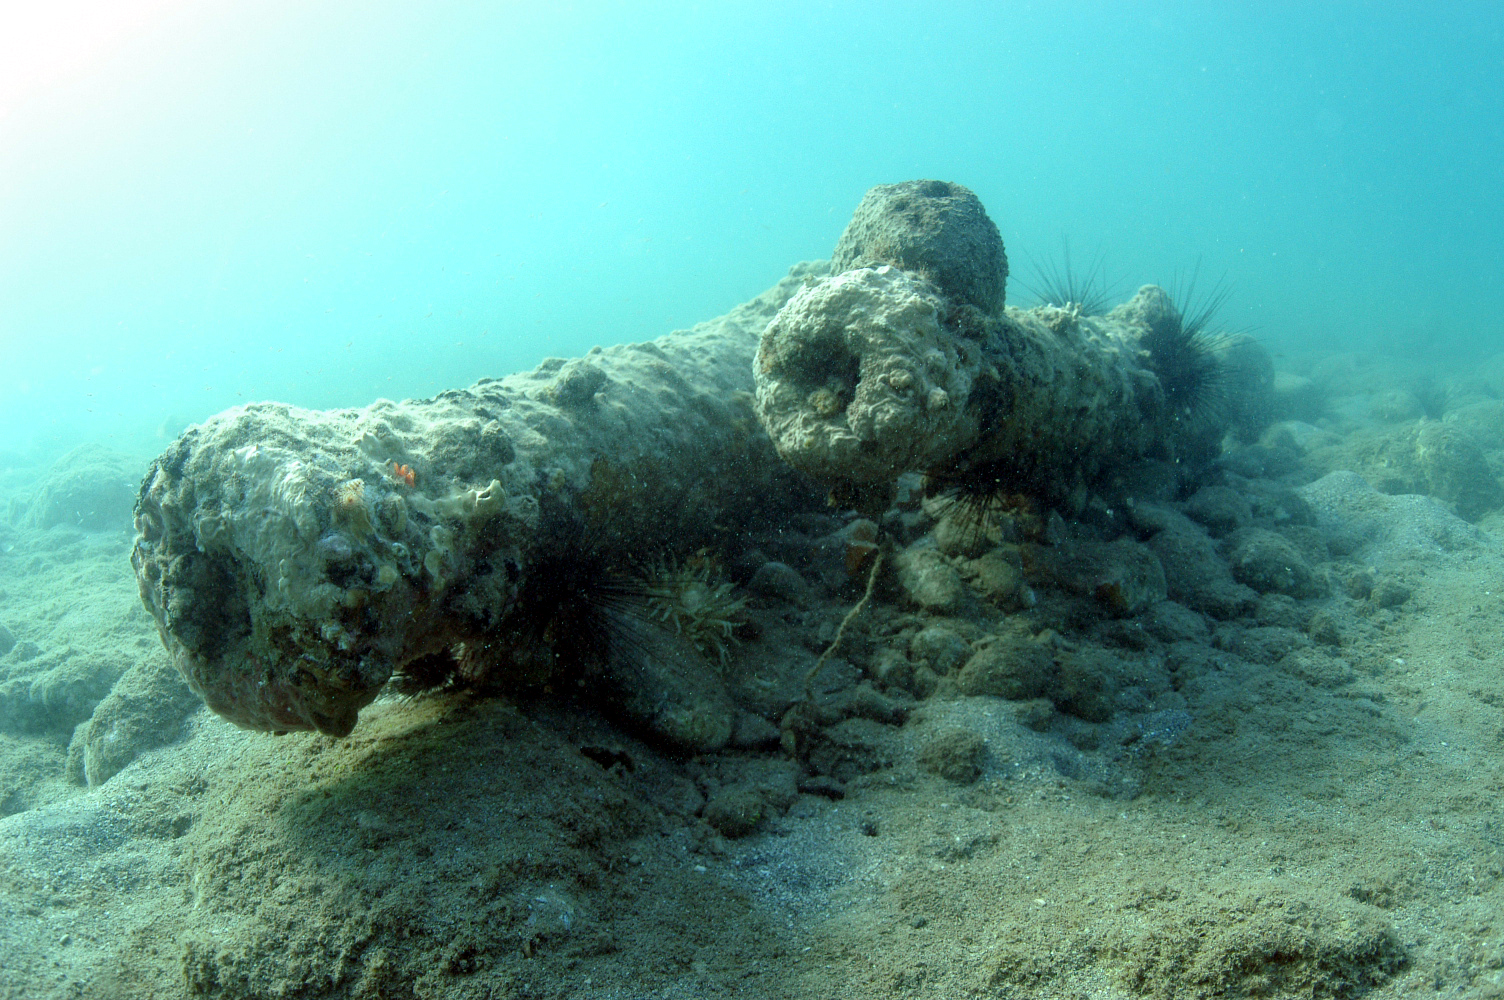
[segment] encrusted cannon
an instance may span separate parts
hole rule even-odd
[[[1245,381],[1219,353],[1231,344],[1207,336],[1156,286],[1146,286],[1130,301],[1104,316],[1086,315],[1079,303],[1062,302],[1025,311],[1004,306],[1006,256],[996,228],[972,193],[959,185],[922,181],[873,188],[863,199],[835,252],[829,275],[810,282],[783,307],[763,334],[755,365],[758,414],[786,462],[823,480],[878,487],[914,470],[935,474],[942,482],[977,481],[1069,504],[1110,471],[1151,455],[1175,460],[1215,442],[1239,409]]]
[[[453,679],[541,686],[589,641],[590,622],[569,609],[616,599],[604,573],[719,541],[811,494],[812,482],[853,485],[877,494],[910,469],[1069,500],[1115,467],[1145,456],[1176,457],[1189,443],[1220,434],[1220,420],[1190,419],[1164,351],[1205,352],[1162,291],[1151,286],[1105,317],[1089,317],[1070,302],[1026,312],[1003,306],[1008,263],[996,228],[971,192],[955,184],[921,181],[875,188],[863,200],[829,264],[799,265],[775,287],[720,319],[646,343],[612,347],[426,399],[323,412],[266,402],[230,409],[185,432],[152,465],[138,495],[133,559],[142,596],[178,669],[214,711],[249,729],[346,734],[395,673],[435,683]],[[726,743],[737,711],[712,668],[681,647],[634,640],[631,662],[601,673],[630,713],[676,743],[701,749]]]
[[[243,727],[271,731],[310,729],[343,736],[396,671],[463,646],[471,673],[517,665],[534,674],[547,669],[549,637],[515,614],[565,561],[586,555],[601,563],[629,562],[633,553],[680,552],[765,512],[770,499],[795,478],[776,457],[752,410],[751,360],[759,334],[809,270],[797,267],[789,278],[720,319],[646,343],[597,349],[579,360],[547,360],[537,370],[420,400],[379,401],[360,409],[314,411],[262,402],[227,410],[186,431],[151,466],[137,499],[134,562],[142,596],[178,669],[213,710]],[[683,732],[687,742],[714,742],[725,734]]]

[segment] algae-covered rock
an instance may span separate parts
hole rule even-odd
[[[1222,618],[1236,617],[1249,611],[1256,602],[1257,594],[1253,589],[1235,580],[1213,541],[1202,528],[1178,512],[1160,506],[1143,505],[1134,512],[1140,528],[1154,532],[1148,543],[1163,568],[1169,597],[1194,609]]]
[[[1277,370],[1271,391],[1271,405],[1276,419],[1296,420],[1309,422],[1317,420],[1321,417],[1327,402],[1323,388],[1307,377]]]
[[[735,838],[746,836],[755,830],[768,815],[767,805],[762,795],[754,788],[739,786],[718,791],[707,800],[702,816],[709,825],[726,837]]]
[[[1037,562],[1040,572],[1061,587],[1093,598],[1115,615],[1132,616],[1165,599],[1167,592],[1165,572],[1158,558],[1150,548],[1132,539],[1122,538],[1106,543],[1087,538],[1069,538],[1052,547],[1038,549]]]
[[[1084,647],[1063,654],[1059,659],[1054,685],[1049,694],[1060,711],[1089,722],[1107,722],[1113,715],[1115,698],[1121,685],[1124,665],[1119,657],[1104,649]]]
[[[641,634],[634,647],[608,661],[606,679],[618,695],[608,703],[630,720],[646,724],[656,735],[681,748],[700,752],[722,748],[731,740],[737,726],[738,708],[718,675],[685,637],[662,631]]]
[[[88,720],[78,726],[69,749],[69,777],[77,783],[96,786],[107,780],[141,754],[170,742],[176,738],[184,718],[200,703],[181,676],[160,655],[141,660],[124,673],[111,691],[96,707]]]
[[[140,462],[95,444],[86,444],[72,450],[59,459],[43,478],[27,504],[24,523],[33,528],[46,528],[63,525],[91,531],[122,530],[129,528],[141,466]]]
[[[978,593],[1005,611],[1015,611],[1034,605],[1036,598],[1025,576],[1020,553],[1016,546],[999,546],[964,564],[971,583]]]
[[[63,778],[66,754],[55,738],[48,736],[26,736],[0,732],[0,818],[43,806],[52,801],[64,798],[74,791]]]
[[[978,734],[970,730],[958,728],[948,728],[932,734],[925,740],[919,753],[920,766],[931,773],[957,784],[971,784],[981,775],[987,752],[985,740]]]
[[[1222,537],[1249,524],[1253,516],[1252,505],[1243,495],[1228,487],[1215,485],[1201,488],[1187,502],[1185,509],[1187,515],[1204,526],[1215,537]]]
[[[1229,430],[1244,442],[1253,442],[1278,414],[1276,406],[1276,374],[1272,358],[1267,349],[1249,334],[1239,333],[1224,337],[1217,346],[1221,373],[1221,408]]]
[[[747,584],[747,589],[753,593],[799,605],[808,599],[810,587],[800,573],[785,563],[769,559],[756,569]]]
[[[1419,494],[1434,497],[1452,506],[1460,517],[1474,521],[1490,511],[1504,506],[1504,489],[1471,431],[1472,419],[1460,419],[1448,422],[1423,420],[1397,426],[1357,431],[1335,442],[1310,450],[1310,460],[1315,467],[1356,472],[1381,492],[1389,494]]]
[[[714,829],[727,838],[743,837],[753,832],[767,819],[783,814],[798,797],[797,770],[791,763],[783,760],[745,760],[726,763],[729,781],[709,793],[700,816]]]
[[[1494,475],[1476,442],[1459,425],[1426,421],[1418,427],[1415,434],[1415,462],[1424,479],[1426,493],[1455,505],[1458,515],[1468,520],[1475,520],[1483,514],[1504,505],[1504,487]]]
[[[961,670],[957,680],[958,689],[968,695],[991,695],[1019,701],[1042,697],[1050,691],[1054,682],[1055,660],[1049,648],[1034,640],[1003,636],[974,653]]]
[[[942,554],[933,548],[920,547],[902,550],[896,559],[899,582],[904,592],[913,603],[927,610],[940,613],[951,613],[960,608],[967,599],[966,585],[957,571]]]
[[[1337,895],[1271,882],[1234,891],[1199,892],[1166,909],[1155,921],[1134,931],[1123,931],[1123,940],[1114,947],[1128,986],[1151,997],[1166,998],[1190,991],[1199,996],[1319,996],[1342,998],[1362,996],[1406,966],[1406,953],[1379,909]]]
[[[1466,438],[1471,439],[1484,452],[1492,452],[1504,449],[1504,399],[1487,399],[1464,405],[1446,413],[1443,424],[1456,428]]]
[[[915,634],[909,643],[909,652],[915,661],[924,663],[938,674],[946,674],[965,659],[970,651],[965,639],[954,630],[943,625],[936,624],[925,627]]]
[[[1209,636],[1209,630],[1204,618],[1177,602],[1166,600],[1149,609],[1143,617],[1144,628],[1152,635],[1164,642],[1190,641],[1205,642]]]
[[[21,642],[0,661],[0,729],[18,732],[51,732],[66,734],[91,714],[128,666],[128,662],[100,653],[65,648],[44,651],[27,642]]]
[[[1323,592],[1323,587],[1300,550],[1280,534],[1260,528],[1244,528],[1228,538],[1228,557],[1233,576],[1240,582],[1262,593],[1276,592],[1295,597],[1311,597]]]

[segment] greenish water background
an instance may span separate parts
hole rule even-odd
[[[0,121],[0,451],[39,460],[85,438],[150,452],[182,424],[243,401],[273,397],[316,408],[427,394],[607,343],[646,339],[722,312],[773,283],[793,261],[826,256],[864,189],[876,183],[931,176],[972,186],[1000,226],[1019,278],[1069,238],[1078,263],[1100,250],[1123,291],[1200,268],[1237,286],[1225,316],[1282,352],[1357,348],[1463,360],[1504,351],[1496,298],[1504,263],[1504,8],[1492,4],[922,3],[513,3],[241,0],[179,4],[80,73],[29,95]]]

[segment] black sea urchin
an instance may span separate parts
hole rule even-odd
[[[1221,279],[1206,294],[1198,294],[1196,287],[1198,268],[1185,283],[1177,282],[1171,298],[1171,309],[1152,325],[1142,341],[1151,368],[1157,375],[1174,420],[1196,431],[1218,421],[1227,405],[1228,374],[1220,356],[1220,347],[1228,334],[1212,331],[1216,315],[1232,291]]]
[[[1033,511],[1025,490],[1030,478],[1012,462],[1003,459],[980,463],[964,469],[928,473],[925,482],[925,490],[930,499],[927,504],[935,515],[950,522],[966,548],[995,544],[1011,535],[1014,520],[1030,515]]]
[[[445,651],[420,657],[403,666],[393,681],[397,692],[408,695],[443,689],[489,692],[539,690],[568,677],[605,671],[614,659],[638,650],[644,644],[644,633],[659,627],[651,615],[648,592],[637,580],[617,570],[614,562],[602,549],[588,544],[575,532],[554,550],[533,556],[515,602],[500,623],[486,634],[467,638]]]
[[[1103,255],[1099,250],[1083,273],[1073,268],[1068,241],[1063,240],[1061,260],[1029,258],[1034,274],[1033,282],[1020,282],[1035,298],[1039,306],[1054,306],[1062,308],[1078,307],[1083,315],[1100,315],[1105,312],[1110,301],[1111,291],[1106,279]]]

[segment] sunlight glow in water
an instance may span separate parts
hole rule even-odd
[[[32,94],[68,81],[87,71],[138,32],[150,26],[182,0],[57,0],[44,4],[7,0],[0,4],[0,121],[7,117]]]

